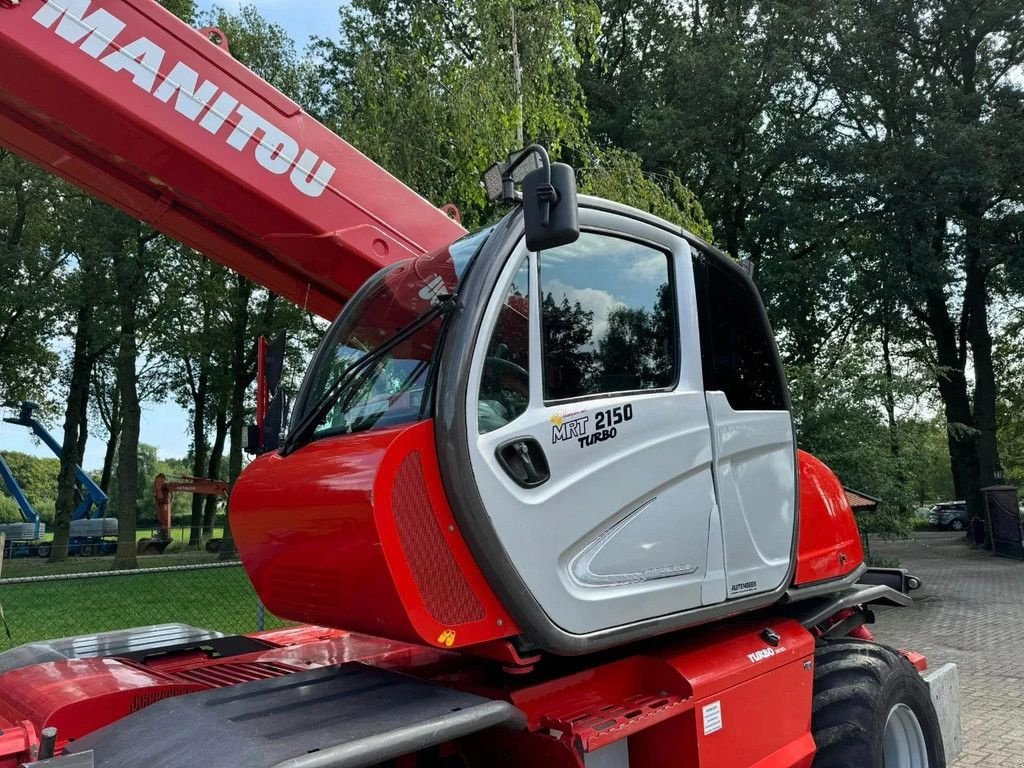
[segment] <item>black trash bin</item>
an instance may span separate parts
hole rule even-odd
[[[978,546],[983,546],[986,540],[985,523],[981,517],[974,516],[970,522],[970,531],[974,544]]]

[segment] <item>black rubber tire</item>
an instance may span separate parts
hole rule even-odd
[[[965,528],[964,522],[956,518],[950,525],[951,530],[959,532],[964,530]]]
[[[52,551],[52,545],[48,544],[42,544],[38,546],[36,552],[39,557],[44,559],[49,557]]]
[[[817,748],[812,768],[884,768],[882,739],[889,712],[897,704],[906,704],[914,713],[921,727],[928,752],[929,768],[947,768],[938,720],[926,685],[913,665],[892,649],[872,642],[848,638],[820,641],[816,650],[812,718],[812,732]]]

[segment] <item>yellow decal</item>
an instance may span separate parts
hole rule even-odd
[[[556,414],[550,417],[550,421],[553,425],[557,426],[561,426],[563,423],[563,416]]]
[[[451,647],[454,643],[456,638],[456,634],[454,630],[444,630],[438,637],[437,641],[438,643],[447,647]]]

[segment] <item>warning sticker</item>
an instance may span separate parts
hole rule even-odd
[[[718,731],[723,728],[721,701],[716,701],[702,707],[703,721],[703,729],[704,735],[708,735]]]

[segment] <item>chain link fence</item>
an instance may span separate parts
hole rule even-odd
[[[135,569],[115,570],[113,556],[98,550],[85,557],[79,551],[55,563],[51,557],[40,557],[37,550],[21,551],[7,547],[0,572],[0,651],[29,642],[163,623],[178,622],[227,633],[245,633],[284,626],[284,622],[265,612],[239,560],[222,560],[219,554],[189,549],[170,554],[140,555]]]

